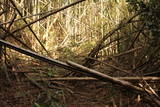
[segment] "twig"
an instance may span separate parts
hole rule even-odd
[[[148,89],[149,87],[150,91],[144,86],[141,84],[139,84],[144,90],[146,94],[150,97],[153,102],[159,106],[160,106],[160,99],[158,95],[157,97],[157,95],[152,89],[151,90],[149,85]]]
[[[142,32],[145,26],[145,24],[143,24],[141,28],[137,34],[135,38],[129,48],[130,50],[134,45],[134,44]]]
[[[9,30],[13,24],[15,19],[16,19],[17,15],[18,14],[14,14],[13,18],[11,19],[11,23],[9,25],[7,29]]]
[[[160,71],[154,71],[156,72],[145,73],[144,76],[153,76],[160,75]]]
[[[115,69],[122,72],[133,75],[131,74],[132,73],[126,70],[124,70],[120,68],[110,64],[106,63],[102,61],[97,60],[97,59],[89,57],[91,58],[89,59],[92,59],[105,65]]]
[[[134,48],[129,50],[116,55],[113,55],[113,57],[119,57],[123,55],[125,55],[138,50],[143,48],[141,47],[137,47],[139,48]]]
[[[44,92],[46,89],[40,85],[33,79],[26,74],[24,74],[28,79],[29,80],[39,88],[43,90]]]

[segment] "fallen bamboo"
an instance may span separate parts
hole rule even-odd
[[[82,72],[89,74],[93,77],[105,82],[109,82],[120,85],[126,88],[128,88],[134,91],[137,91],[141,93],[147,93],[150,97],[155,103],[156,104],[159,106],[160,106],[160,103],[159,96],[156,97],[156,93],[153,93],[151,90],[147,89],[144,87],[143,86],[141,87],[136,86],[131,83],[127,81],[122,80],[115,78],[112,77],[97,71],[86,67],[71,61],[67,61],[68,64],[73,67],[79,69],[81,69]]]
[[[100,81],[98,79],[91,77],[60,77],[62,78],[58,77],[47,77],[39,76],[40,78],[33,79],[36,81],[43,81],[41,80],[46,81]],[[140,80],[155,82],[156,81],[160,81],[160,77],[115,77],[113,78],[118,79],[126,81],[142,81]],[[27,73],[26,71],[25,73]],[[37,74],[36,76],[38,76]]]
[[[127,87],[134,90],[142,92],[144,92],[144,90],[142,88],[135,86],[129,82],[127,81],[122,80],[115,78],[112,77],[97,71],[83,66],[78,64],[71,61],[67,61],[68,64],[73,67],[79,69],[81,69],[81,72],[89,74],[93,77],[98,79],[99,80],[106,82],[110,82],[116,84],[126,87]]]
[[[131,49],[127,51],[120,53],[116,55],[112,55],[115,57],[118,57],[131,53],[136,51],[140,49],[142,49],[142,47],[138,47],[138,48]]]
[[[24,49],[17,46],[1,39],[0,40],[0,45],[5,46],[9,48],[19,52],[21,53],[32,57],[43,61],[51,64],[54,65],[58,66],[65,69],[74,71],[84,73],[90,74],[91,75],[99,80],[106,82],[109,82],[117,84],[123,86],[127,88],[129,88],[135,91],[142,92],[146,92],[151,96],[153,96],[153,93],[150,91],[146,89],[145,90],[142,88],[135,86],[129,82],[127,81],[122,80],[114,78],[102,73],[95,71],[97,70],[90,69],[81,65],[77,64],[73,62],[69,61],[66,63],[56,60],[52,59],[53,58],[48,58],[38,54],[29,50]],[[160,105],[160,101],[154,98],[155,103],[159,105]]]
[[[56,66],[69,70],[73,70],[71,71],[75,70],[77,69],[75,69],[63,62],[50,58],[40,55],[38,53],[28,50],[21,48],[13,44],[8,42],[1,39],[0,40],[0,45],[4,46],[19,52],[26,55],[40,60],[51,64],[53,65],[57,65]]]
[[[92,59],[105,65],[115,69],[122,72],[133,75],[134,74],[132,74],[128,71],[120,68],[114,65],[106,63],[102,61],[99,61],[98,59],[90,57],[90,59]]]

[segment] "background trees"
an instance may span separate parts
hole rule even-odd
[[[149,76],[155,76],[159,75],[159,50],[160,46],[159,31],[160,24],[159,15],[160,10],[159,8],[160,2],[156,0],[113,0],[115,1],[107,0],[87,0],[78,4],[66,9],[63,8],[75,2],[75,0],[58,0],[54,1],[46,0],[0,0],[0,38],[23,48],[28,49],[44,56],[63,61],[70,60],[80,63],[85,66],[99,71],[105,74],[117,78],[122,77],[127,77],[128,81],[139,77],[136,85],[139,83],[145,89],[148,84],[142,77]],[[76,87],[77,81],[73,84],[57,82],[53,83],[47,79],[56,79],[52,77],[61,77],[86,76],[72,73],[72,72],[43,63],[43,61],[38,61],[2,46],[0,48],[1,64],[2,62],[1,70],[4,71],[8,82],[12,76],[9,71],[14,71],[14,76],[19,71],[25,72],[28,76],[25,75],[31,82],[43,90],[47,96],[47,101],[41,102],[51,105],[54,100],[56,94],[60,100],[63,92],[63,98],[65,98],[67,98],[68,92],[71,92],[72,90],[77,91],[77,87],[71,89],[65,86],[69,86]],[[159,87],[154,84],[150,84],[149,87],[157,94]],[[105,86],[103,83],[95,84],[87,84],[87,81],[85,87],[95,87],[98,85]],[[110,96],[110,98],[103,97],[102,101],[103,103],[106,99],[114,103],[111,99],[116,99]],[[106,91],[112,92],[116,87],[108,87]],[[54,91],[49,89],[57,86],[62,89]],[[45,80],[44,83],[36,82],[40,80]],[[45,91],[42,87],[43,86],[50,91]],[[119,92],[117,90],[115,96],[119,96]],[[143,98],[142,104],[147,100]],[[121,105],[118,101],[114,104]],[[29,73],[32,71],[36,71],[36,73]],[[71,79],[76,81],[77,77]],[[129,105],[133,102],[131,98]],[[18,76],[17,82],[21,76]],[[90,78],[89,80],[94,80],[94,78]],[[55,93],[61,91],[61,94]],[[34,104],[38,106],[39,102]],[[151,98],[154,102],[156,100]],[[98,95],[104,94],[103,92]],[[43,96],[42,93],[38,94]],[[78,85],[84,85],[78,83]],[[63,103],[66,101],[63,99]],[[93,90],[97,91],[96,88]],[[81,89],[82,91],[86,90]]]

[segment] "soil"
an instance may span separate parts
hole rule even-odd
[[[129,107],[127,106],[134,107],[153,107],[154,103],[150,103],[148,99],[143,97],[142,95],[134,93],[129,90],[125,89],[124,87],[116,86],[110,83],[106,83],[98,81],[92,81],[88,82],[84,81],[78,82],[79,81],[61,82],[38,82],[38,85],[31,80],[25,77],[24,73],[20,72],[18,73],[14,71],[11,70],[8,71],[9,81],[4,71],[0,71],[1,72],[0,77],[0,102],[1,106],[0,107]],[[29,68],[33,68],[28,65],[20,68],[24,68],[23,72],[30,71]],[[36,66],[31,65],[34,67]],[[40,69],[39,65],[38,66]]]

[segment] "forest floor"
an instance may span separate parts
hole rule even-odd
[[[25,72],[30,71],[30,68],[34,68],[42,70],[44,66],[37,64],[39,65],[35,65],[31,64],[33,65],[21,65],[21,71],[15,72],[13,68],[12,69],[7,75],[9,76],[7,77],[5,72],[1,71],[0,80],[0,101],[1,107],[129,107],[127,106],[134,107],[151,107],[151,106],[148,102],[148,101],[147,97],[142,99],[140,95],[130,92],[130,90],[125,89],[125,88],[108,83],[97,81],[73,81],[65,82],[67,81],[59,82],[36,82],[31,79],[26,77],[24,73]],[[29,75],[32,76],[33,74]]]

